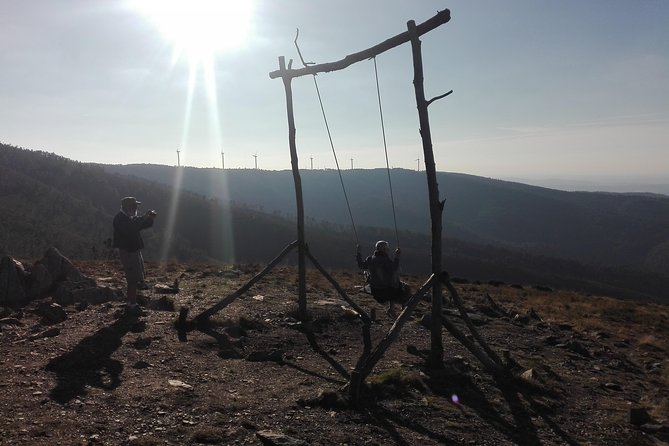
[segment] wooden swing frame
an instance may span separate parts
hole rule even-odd
[[[188,309],[182,308],[177,325],[181,332],[206,323],[211,316],[220,311],[247,291],[273,269],[288,253],[297,247],[298,259],[298,310],[300,319],[304,322],[308,319],[306,293],[306,258],[327,279],[344,300],[358,313],[363,325],[363,351],[346,385],[351,402],[355,404],[359,401],[361,385],[396,338],[418,304],[428,292],[432,290],[431,347],[427,365],[433,368],[443,368],[442,324],[457,339],[494,375],[503,375],[507,371],[499,357],[488,346],[476,330],[447,274],[442,271],[442,214],[444,201],[440,201],[429,121],[428,106],[435,101],[451,94],[452,90],[429,100],[425,100],[420,36],[433,30],[450,20],[450,11],[446,9],[417,26],[413,20],[407,21],[407,30],[374,46],[334,62],[310,65],[297,69],[292,69],[292,58],[286,67],[284,56],[278,57],[279,69],[268,73],[271,79],[281,78],[285,88],[290,156],[295,189],[297,213],[297,239],[289,245],[261,271],[235,292],[222,299],[215,305],[197,315],[191,322],[187,322]],[[374,57],[409,41],[412,47],[414,74],[414,85],[427,180],[431,221],[431,250],[432,274],[417,292],[407,301],[403,310],[380,343],[372,350],[370,328],[372,320],[366,312],[352,300],[336,281],[319,263],[309,250],[305,238],[304,209],[302,187],[296,143],[296,133],[291,82],[294,78],[345,69],[355,63]],[[448,289],[464,321],[478,345],[470,340],[442,314],[442,285]]]

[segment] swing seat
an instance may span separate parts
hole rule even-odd
[[[411,296],[411,289],[407,283],[400,281],[400,288],[372,288],[369,282],[370,274],[366,269],[363,273],[366,281],[365,285],[358,287],[360,291],[370,295],[379,303],[384,304],[389,302],[400,303],[404,306],[404,304]]]

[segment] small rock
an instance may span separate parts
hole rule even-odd
[[[189,385],[182,381],[178,380],[174,380],[170,379],[169,381],[168,379],[168,384],[173,387],[175,387],[187,390],[193,390],[193,386]]]
[[[488,321],[485,317],[474,313],[467,313],[467,315],[471,322],[476,326],[480,326],[485,325]]]
[[[350,319],[354,319],[359,317],[360,316],[358,312],[351,308],[343,305],[340,306],[343,312],[343,317]]]
[[[156,284],[154,287],[154,292],[164,294],[177,294],[179,291],[179,289],[169,285],[163,284]]]
[[[30,336],[29,340],[34,340],[38,339],[54,337],[59,335],[61,331],[58,327],[53,327],[51,328],[46,330],[42,332],[35,335]]]
[[[535,369],[531,368],[524,372],[520,375],[521,379],[522,379],[528,382],[534,382],[539,380],[539,375],[536,371]]]
[[[284,352],[280,350],[274,350],[272,351],[255,351],[248,354],[245,359],[251,362],[275,362],[279,364],[283,364],[283,356]]]
[[[279,433],[274,432],[270,431],[260,431],[255,434],[264,446],[307,446],[310,444],[302,440]]]
[[[243,273],[239,270],[223,270],[220,275],[223,277],[233,278],[236,277],[238,277]]]
[[[590,352],[580,343],[574,340],[569,340],[568,342],[556,345],[556,347],[564,348],[568,350],[583,356],[588,357],[592,356]]]
[[[645,423],[639,427],[642,431],[655,436],[662,440],[666,442],[669,435],[669,426],[657,424]]]
[[[175,306],[174,299],[170,297],[166,296],[161,296],[159,299],[148,302],[148,308],[158,311],[168,311],[172,312],[175,311]]]
[[[15,318],[11,318],[8,317],[0,319],[0,325],[5,325],[20,326],[24,325],[21,321]]]
[[[65,311],[61,305],[54,303],[50,303],[44,302],[39,305],[37,309],[37,313],[43,318],[43,322],[50,324],[54,324],[59,323],[67,319],[67,315]]]
[[[629,416],[630,414],[630,423],[639,426],[643,425],[651,421],[651,417],[650,416],[645,408],[637,407],[630,408]]]
[[[622,391],[622,387],[619,384],[615,383],[609,382],[604,384],[604,388],[611,390],[618,391]]]
[[[151,364],[145,361],[139,360],[141,361],[137,361],[132,367],[136,369],[143,369],[147,368],[151,366]]]
[[[527,315],[516,314],[513,318],[513,322],[524,325],[529,323],[530,319],[531,318]]]
[[[220,351],[219,350],[218,356],[222,358],[223,359],[240,359],[242,356],[238,351],[232,348],[228,348],[230,349],[224,349]]]

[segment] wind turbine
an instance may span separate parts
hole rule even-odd
[[[257,160],[258,156],[256,151],[256,154],[252,155],[254,158],[255,163],[255,167],[256,171],[258,169]]]

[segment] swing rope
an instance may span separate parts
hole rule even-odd
[[[399,240],[397,223],[395,205],[391,177],[389,162],[387,145],[385,128],[381,98],[376,57],[373,57],[374,65],[374,69],[378,102],[380,117],[384,148],[387,171],[389,188],[393,215],[395,234],[397,246],[399,249],[400,244]]]
[[[334,158],[337,170],[342,188],[348,211],[355,239],[358,246],[359,244],[359,240],[351,209],[350,203],[343,179],[336,152],[332,137],[319,88],[315,73],[313,79],[326,129]],[[296,35],[294,43],[301,61],[306,68],[309,63],[305,62],[297,42],[299,35],[299,29],[297,29]]]
[[[346,203],[350,218],[351,224],[354,234],[356,240],[356,244],[359,245],[359,240],[351,209],[350,204],[344,183],[335,148],[331,134],[323,103],[317,81],[315,75],[313,75],[313,79],[325,125],[335,162]]]

